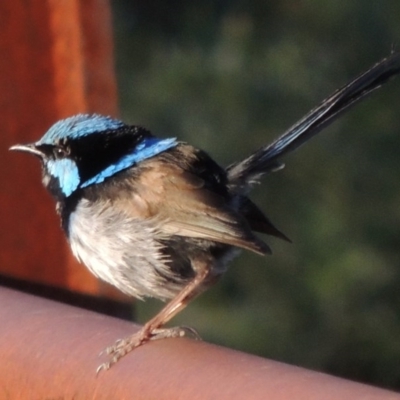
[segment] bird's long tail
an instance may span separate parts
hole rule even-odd
[[[336,91],[322,102],[319,106],[312,110],[303,118],[295,124],[280,137],[271,144],[261,148],[240,162],[231,165],[227,168],[228,178],[232,186],[244,188],[252,183],[257,181],[264,173],[278,168],[283,165],[280,162],[280,158],[286,154],[296,149],[331,123],[351,107],[384,84],[392,77],[400,73],[400,53],[394,53],[384,59],[346,85]]]

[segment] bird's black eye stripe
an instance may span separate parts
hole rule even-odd
[[[56,146],[53,149],[53,153],[55,158],[57,159],[61,159],[66,157],[70,154],[70,150],[68,147]]]
[[[76,162],[79,170],[80,177],[83,182],[93,177],[111,165],[118,162],[123,156],[133,151],[138,144],[146,137],[152,137],[151,133],[143,128],[132,126],[125,126],[117,130],[103,131],[98,133],[72,139],[68,141],[68,146],[71,150],[71,155]]]
[[[70,146],[66,144],[58,145],[57,145],[42,144],[37,146],[38,150],[42,151],[46,156],[47,158],[54,159],[61,159],[65,158],[69,156],[71,152]]]

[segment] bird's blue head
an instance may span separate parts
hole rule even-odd
[[[100,183],[120,172],[146,159],[154,156],[177,145],[176,138],[158,139],[145,129],[135,126],[129,126],[118,120],[96,114],[81,114],[59,121],[52,126],[39,141],[31,144],[13,146],[10,150],[24,151],[36,155],[42,160],[43,168],[43,183],[55,197],[68,197],[78,190],[87,186]]]

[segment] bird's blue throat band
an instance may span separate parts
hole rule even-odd
[[[146,159],[150,158],[175,146],[178,144],[176,138],[161,139],[155,138],[146,138],[137,145],[134,151],[124,156],[115,163],[110,165],[96,175],[84,182],[80,179],[78,168],[74,161],[69,159],[55,160],[49,160],[47,164],[48,171],[51,175],[59,180],[60,189],[67,198],[78,188],[84,188],[90,185],[100,183],[119,172],[128,168]]]
[[[177,145],[176,138],[163,139],[153,138],[145,138],[142,142],[137,145],[133,153],[128,154],[123,157],[116,163],[109,166],[98,174],[80,185],[83,188],[93,184],[101,183],[107,178],[144,160],[152,157]]]

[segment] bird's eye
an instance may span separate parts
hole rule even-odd
[[[54,148],[53,152],[56,159],[59,159],[67,157],[69,154],[69,150],[65,148],[57,146],[57,147]]]

